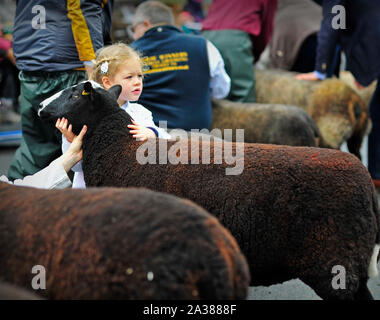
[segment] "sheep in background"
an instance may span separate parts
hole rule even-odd
[[[249,264],[252,285],[268,285],[298,278],[311,287],[322,299],[372,299],[366,284],[369,277],[377,276],[376,259],[379,251],[380,237],[380,221],[376,192],[367,170],[354,155],[335,150],[314,148],[220,142],[206,142],[194,144],[192,140],[169,141],[156,138],[145,143],[134,141],[127,128],[132,119],[118,106],[116,99],[120,94],[121,86],[114,86],[108,91],[92,86],[91,82],[85,82],[60,92],[41,104],[39,115],[46,120],[66,117],[77,134],[85,123],[88,127],[83,144],[83,170],[87,186],[116,186],[120,187],[141,186],[187,198],[197,203],[217,217],[236,239]],[[232,154],[236,154],[236,167],[244,167],[240,175],[225,175],[229,165],[225,161],[219,165],[214,159],[227,147],[231,147]],[[346,290],[335,290],[332,285],[333,275],[332,270],[337,265],[344,266],[346,273]],[[160,151],[153,155],[156,164],[141,164],[136,159],[142,147]],[[160,164],[157,159],[168,154],[181,157],[178,164]],[[210,150],[211,159],[209,165],[203,165],[201,155],[205,149]],[[191,164],[195,158],[200,164]]]
[[[359,89],[356,85],[355,83],[355,79],[350,71],[341,71],[339,75],[339,79],[351,87],[356,93],[360,95],[367,109],[368,109],[369,104],[372,97],[376,88],[377,81],[376,80],[372,82],[369,86],[365,87]]]
[[[33,266],[40,265],[46,269],[46,290],[34,291],[50,299],[246,299],[249,282],[249,273],[246,261],[232,236],[215,218],[199,207],[186,200],[144,189],[126,189],[105,188],[82,190],[40,190],[0,183],[0,280],[31,290],[31,282],[35,274],[31,273]]]
[[[321,81],[309,81],[299,80],[295,78],[295,73],[279,70],[255,70],[256,82],[256,94],[258,103],[273,103],[294,105],[305,110],[315,121],[327,146],[335,149],[339,149],[343,142],[346,141],[348,150],[360,158],[360,149],[363,138],[368,132],[368,128],[370,121],[367,108],[360,96],[345,83],[337,79],[329,79]]]
[[[224,100],[213,100],[212,121],[212,129],[219,129],[223,131],[225,129],[244,129],[244,141],[251,143],[261,143],[282,145],[299,146],[324,147],[327,146],[324,142],[315,121],[303,110],[295,106],[275,104],[241,103]],[[234,134],[231,141],[236,141]]]

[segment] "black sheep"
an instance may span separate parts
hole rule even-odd
[[[221,142],[205,142],[195,145],[191,139],[177,142],[158,139],[142,144],[133,140],[127,129],[131,120],[127,113],[118,107],[116,100],[120,92],[120,86],[115,86],[108,91],[85,82],[65,90],[42,104],[39,113],[43,119],[67,118],[73,124],[74,132],[78,132],[84,123],[88,125],[88,131],[84,139],[84,154],[83,169],[87,186],[143,186],[154,190],[168,192],[194,201],[216,216],[230,230],[248,260],[253,285],[268,285],[298,278],[310,286],[323,299],[368,299],[372,297],[366,285],[369,276],[377,275],[376,259],[378,255],[380,240],[380,221],[376,193],[368,172],[359,160],[351,154],[329,149],[252,144],[240,144]],[[185,156],[182,160],[201,160],[202,150],[211,150],[210,164],[172,164],[142,165],[135,159],[142,147],[165,147],[170,151],[175,146],[176,154]],[[245,168],[240,175],[226,175],[228,163],[217,164],[215,159],[221,152],[221,148],[231,146],[236,154],[236,166]],[[332,285],[334,266],[342,266],[346,269],[345,290],[335,290]],[[153,157],[155,161],[162,152]]]
[[[105,188],[82,190],[40,190],[0,183],[0,276],[0,280],[32,291],[32,279],[38,275],[31,272],[34,266],[43,266],[46,271],[46,290],[40,289],[34,292],[50,299],[246,299],[249,282],[248,266],[233,237],[215,218],[193,203],[176,197],[144,189],[127,189]],[[0,294],[5,295],[4,289],[0,288]]]

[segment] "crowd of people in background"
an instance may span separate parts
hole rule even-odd
[[[168,129],[179,128],[187,130],[209,128],[212,114],[211,99],[227,99],[239,102],[256,102],[254,64],[265,57],[267,67],[299,72],[296,78],[307,81],[318,81],[338,75],[342,67],[351,71],[359,86],[367,86],[380,77],[380,64],[377,54],[380,50],[380,26],[376,19],[380,13],[380,4],[370,0],[349,1],[345,0],[222,0],[204,1],[200,0],[164,1],[134,1],[133,20],[130,26],[132,38],[124,42],[142,56],[144,79],[136,101],[149,112],[152,122],[149,126],[144,122],[134,124],[142,130],[147,127],[151,128],[148,135],[159,136],[159,123],[165,121]],[[22,140],[8,171],[8,178],[12,181],[40,171],[61,155],[62,134],[51,124],[42,122],[36,114],[41,101],[59,91],[93,76],[94,69],[100,72],[99,84],[106,88],[104,77],[116,84],[114,76],[100,68],[106,64],[109,69],[116,58],[110,56],[99,64],[98,55],[102,48],[112,44],[112,17],[119,1],[107,0],[74,2],[66,1],[54,1],[44,2],[44,17],[35,21],[36,14],[43,14],[34,8],[40,4],[39,0],[18,0],[13,25],[2,25],[0,36],[0,110],[3,114],[2,121],[22,122]],[[376,186],[380,187],[380,89],[378,83],[369,107],[372,124],[368,145],[368,169]],[[332,22],[336,14],[331,8],[341,5],[345,8],[347,29],[332,28]],[[128,98],[121,105],[133,100]],[[340,60],[343,55],[345,64]]]

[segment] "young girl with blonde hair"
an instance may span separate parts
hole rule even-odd
[[[90,78],[101,85],[107,90],[114,85],[118,84],[122,86],[122,90],[118,99],[119,106],[127,112],[133,119],[133,124],[128,126],[133,137],[140,141],[157,137],[167,139],[171,137],[165,130],[158,127],[154,124],[152,114],[149,110],[139,104],[129,102],[138,100],[141,94],[143,86],[143,63],[138,53],[133,49],[122,43],[118,43],[113,45],[105,47],[100,50],[95,61],[95,66]],[[75,136],[72,131],[72,127],[68,123],[67,119],[63,118],[57,120],[56,127],[63,133],[62,142],[62,148],[63,152],[67,149]],[[73,182],[73,188],[85,188],[85,183],[81,163],[79,163],[71,169],[75,172]]]

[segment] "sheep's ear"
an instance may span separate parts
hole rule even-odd
[[[91,82],[88,81],[84,83],[84,90],[82,91],[82,95],[90,95],[92,91],[93,87],[92,89],[92,85]]]
[[[120,85],[115,85],[111,87],[108,91],[117,101],[122,90],[122,86]]]

